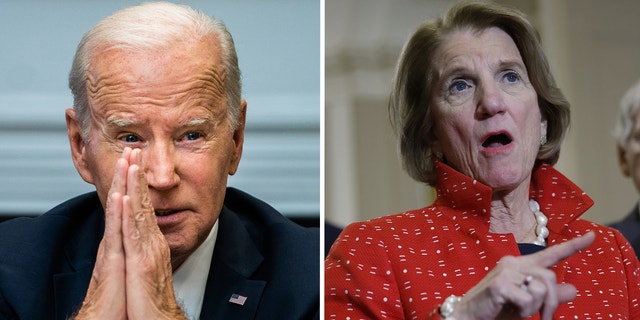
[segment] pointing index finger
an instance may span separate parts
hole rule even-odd
[[[595,240],[595,233],[592,231],[589,232],[581,236],[556,245],[552,246],[533,255],[530,257],[535,259],[540,266],[547,268],[552,266],[581,250],[589,246]]]

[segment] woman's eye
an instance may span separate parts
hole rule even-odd
[[[450,87],[450,91],[454,93],[463,91],[469,88],[469,86],[466,82],[461,80],[456,80]]]
[[[516,82],[519,80],[519,76],[517,73],[513,72],[508,72],[505,76],[506,81],[512,83]]]

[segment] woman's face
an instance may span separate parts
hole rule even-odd
[[[510,36],[499,28],[490,28],[479,32],[468,29],[456,31],[449,35],[436,51],[434,57],[434,70],[437,74],[433,99],[435,127],[435,141],[432,145],[433,151],[442,153],[446,163],[461,172],[497,190],[508,191],[526,183],[527,188],[542,136],[546,134],[546,120],[542,120],[537,100],[537,94],[529,80],[526,68],[518,49]]]

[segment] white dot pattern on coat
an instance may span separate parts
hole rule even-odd
[[[520,256],[516,241],[511,234],[493,234],[488,232],[489,222],[490,189],[440,164],[437,200],[430,207],[349,225],[333,246],[325,264],[325,319],[439,319],[436,308],[451,294],[462,295],[481,280],[504,255]],[[638,259],[628,242],[615,230],[577,218],[593,203],[581,190],[550,166],[542,166],[535,173],[531,188],[531,197],[536,199],[549,219],[549,245],[560,243],[592,230],[596,232],[596,239],[592,245],[553,267],[558,282],[570,283],[577,287],[577,297],[572,301],[559,306],[553,319],[640,319],[640,275]]]

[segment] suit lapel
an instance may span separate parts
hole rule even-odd
[[[56,319],[67,319],[71,316],[70,312],[74,312],[79,309],[86,293],[91,277],[97,253],[97,249],[102,237],[104,230],[104,214],[102,209],[97,201],[98,208],[88,212],[84,211],[84,220],[70,222],[79,224],[74,230],[78,232],[70,236],[65,249],[65,253],[60,264],[60,270],[53,276],[54,302],[56,315]]]
[[[220,225],[206,287],[200,319],[253,319],[267,281],[251,279],[263,261],[263,256],[252,240],[250,234],[236,215],[224,206],[218,221]],[[240,301],[229,302],[233,294],[240,296]],[[247,298],[241,304],[243,297]]]
[[[55,311],[56,315],[55,319],[67,319],[71,316],[70,312],[74,312],[78,310],[84,298],[93,269],[91,266],[74,272],[57,274],[53,276],[55,300]]]

